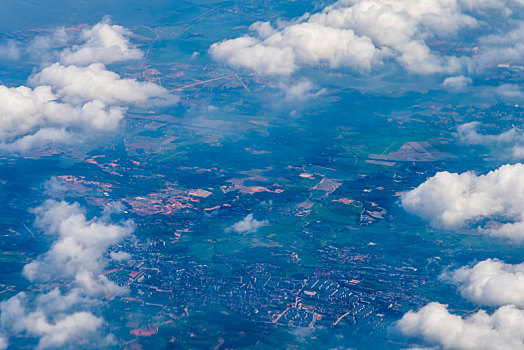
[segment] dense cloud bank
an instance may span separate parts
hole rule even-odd
[[[522,1],[425,0],[416,2],[405,0],[340,0],[315,14],[307,13],[302,17],[286,23],[257,22],[250,27],[252,34],[216,43],[211,46],[210,53],[217,60],[236,68],[243,68],[261,75],[289,75],[304,67],[324,65],[333,68],[348,68],[358,71],[367,72],[395,62],[409,72],[419,74],[450,74],[460,72],[476,73],[483,70],[485,66],[520,59],[524,53],[524,46],[521,39],[524,26],[511,20],[512,12],[522,10]],[[431,47],[430,42],[440,39],[455,40],[464,32],[473,33],[478,43],[476,51],[468,53],[470,43],[458,43],[466,46],[457,53],[443,53]],[[509,28],[500,34],[500,25],[491,25],[481,18],[489,12],[508,21]],[[458,82],[448,81],[448,85]]]
[[[152,83],[122,78],[117,74],[108,70],[104,64],[132,59],[142,58],[142,52],[130,46],[127,30],[120,26],[113,25],[106,19],[100,23],[81,30],[76,39],[79,43],[65,48],[59,53],[58,62],[46,66],[28,79],[29,86],[9,87],[0,84],[0,149],[11,152],[22,152],[44,145],[76,142],[91,133],[110,132],[115,130],[124,116],[128,105],[149,106],[163,106],[176,103],[178,98],[162,87]],[[55,44],[68,45],[68,39],[62,28],[50,35],[35,39],[27,50],[37,53],[43,57],[53,56],[51,47]]]
[[[478,231],[485,234],[507,238],[520,241],[524,240],[524,164],[515,164],[511,165],[505,165],[484,175],[477,175],[472,172],[465,172],[461,174],[445,172],[439,172],[414,189],[401,195],[401,205],[408,211],[428,221],[434,226],[449,229],[458,229],[466,227],[476,227]]]
[[[115,224],[110,222],[110,210],[99,218],[87,219],[85,212],[78,204],[49,200],[33,211],[36,215],[35,226],[55,238],[50,250],[24,267],[24,275],[30,281],[37,284],[43,292],[29,294],[22,292],[7,300],[0,303],[0,350],[8,346],[8,336],[23,335],[39,338],[38,348],[57,348],[65,346],[73,341],[95,339],[101,347],[114,341],[111,335],[101,337],[99,333],[105,322],[91,310],[99,303],[98,297],[121,294],[128,291],[108,280],[104,273],[108,261],[106,254],[109,248],[132,234],[133,228],[131,221]],[[59,281],[63,288],[53,287]]]

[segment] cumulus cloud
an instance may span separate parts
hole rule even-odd
[[[499,33],[500,26],[491,27],[483,20],[476,19],[475,15],[493,9],[502,10],[503,18],[512,15],[512,9],[521,1],[503,2],[496,0],[473,1],[467,0],[426,0],[413,2],[408,0],[340,0],[317,13],[305,15],[288,23],[279,22],[275,26],[267,22],[256,22],[250,27],[251,34],[213,44],[210,49],[211,55],[217,60],[233,67],[247,69],[261,75],[289,75],[304,67],[311,66],[327,66],[333,68],[348,68],[358,71],[367,71],[395,61],[409,72],[420,74],[448,74],[467,69],[477,72],[489,64],[506,60],[515,60],[522,56],[522,25],[511,27],[507,33]],[[479,39],[478,53],[474,58],[467,54],[446,54],[432,47],[432,40],[456,40],[461,30],[478,29],[474,40]],[[456,78],[447,82],[449,87],[460,82]],[[481,36],[487,29],[487,33],[498,33]],[[463,85],[467,80],[461,79]]]
[[[131,47],[129,40],[130,32],[123,27],[118,25],[112,25],[108,16],[103,21],[90,28],[83,29],[80,34],[80,38],[84,43],[63,50],[60,55],[60,63],[67,65],[85,65],[96,62],[106,64],[118,61],[141,59],[144,55],[139,49]]]
[[[53,62],[57,61],[65,65],[88,65],[92,63],[99,63],[108,64],[121,61],[134,60],[143,58],[143,52],[131,44],[129,38],[132,33],[124,27],[112,24],[109,17],[105,17],[102,21],[90,27],[89,26],[74,28],[70,28],[60,27],[45,34],[39,35],[32,39],[28,45],[18,47],[20,54],[26,54],[45,63]]]
[[[446,349],[473,350],[491,350],[524,349],[524,311],[518,309],[512,305],[500,307],[491,315],[482,310],[465,317],[452,314],[447,310],[447,306],[439,303],[430,303],[418,311],[411,311],[406,314],[398,321],[397,326],[403,334],[414,337],[419,337],[429,343]]]
[[[104,63],[139,58],[141,54],[140,50],[130,47],[127,31],[122,27],[110,24],[107,19],[91,27],[87,27],[80,32],[81,44],[62,50],[62,63],[54,63],[33,74],[28,80],[30,86],[8,87],[0,84],[0,150],[12,152],[22,152],[45,145],[76,142],[93,133],[114,131],[125,114],[128,105],[135,105],[143,107],[154,107],[170,105],[177,102],[178,98],[162,87],[152,83],[122,78],[117,74],[107,69]],[[31,44],[28,50],[43,55],[58,43],[66,45],[70,42],[67,34],[62,27],[48,36],[37,37]]]
[[[81,287],[88,295],[98,295],[118,292],[118,287],[108,280],[102,272],[107,263],[103,255],[110,247],[129,235],[134,230],[130,224],[122,225],[110,224],[96,219],[88,221],[84,213],[78,204],[71,204],[49,200],[34,211],[37,217],[35,224],[46,233],[57,237],[56,241],[48,252],[24,267],[24,275],[31,281],[46,282],[54,278],[60,277],[74,280],[76,285]]]
[[[36,309],[31,311],[27,309],[28,297],[25,293],[20,293],[15,296],[0,304],[0,324],[5,331],[11,334],[17,334],[24,333],[29,336],[39,338],[38,349],[59,348],[73,341],[78,338],[83,340],[87,337],[95,335],[98,330],[103,324],[103,319],[95,316],[92,313],[81,311],[70,313],[61,313],[50,315],[42,310],[43,304],[37,304]]]
[[[517,163],[513,165],[505,165],[484,175],[477,175],[472,172],[465,172],[461,174],[445,172],[439,172],[416,188],[401,195],[401,205],[408,211],[428,221],[434,226],[450,229],[457,229],[468,226],[476,226],[479,231],[486,234],[518,240],[524,239],[524,164]]]
[[[28,135],[24,135],[9,143],[0,143],[0,149],[10,152],[19,152],[24,153],[36,147],[60,145],[66,143],[71,145],[76,143],[83,138],[83,135],[78,134],[68,131],[64,128],[41,128],[33,134]]]
[[[256,232],[259,228],[268,225],[268,220],[259,221],[253,218],[253,214],[248,214],[244,219],[234,224],[226,230],[229,231],[234,231],[241,234],[252,233]]]
[[[366,71],[388,59],[394,59],[409,71],[422,74],[454,72],[460,69],[462,63],[456,57],[440,55],[432,51],[425,41],[429,38],[454,36],[463,28],[474,27],[479,24],[477,20],[463,12],[458,1],[423,0],[415,3],[405,0],[366,0],[354,1],[340,0],[314,15],[307,14],[293,22],[274,29],[271,24],[257,22],[251,26],[253,34],[239,38],[216,43],[211,46],[210,53],[218,60],[235,67],[249,69],[258,74],[291,74],[301,67],[308,66],[326,65],[333,68],[344,67]]]
[[[466,266],[453,271],[446,272],[440,277],[444,280],[456,285],[462,296],[471,301],[481,305],[498,306],[513,304],[520,308],[524,308],[524,263],[515,265],[507,264],[495,259],[488,259],[471,266]]]
[[[32,140],[43,140],[48,139],[52,141],[64,134],[64,127],[74,127],[101,130],[114,129],[123,117],[124,107],[109,107],[104,103],[97,100],[74,104],[58,102],[59,97],[50,86],[38,86],[33,89],[23,86],[12,88],[0,85],[0,98],[3,102],[0,106],[0,142],[5,143],[16,142],[18,138],[28,134],[32,134]],[[29,145],[29,139],[18,140],[23,149]]]
[[[297,65],[295,61],[295,55],[291,48],[281,48],[265,45],[255,38],[247,36],[234,39],[211,45],[210,52],[215,59],[225,62],[230,65],[237,68],[246,68],[252,70],[258,74],[291,74],[297,69]]]
[[[57,61],[60,52],[55,51],[59,48],[67,46],[72,38],[70,34],[66,32],[65,27],[59,27],[45,35],[36,36],[23,51],[31,57],[44,63]]]
[[[142,104],[149,103],[150,105],[167,104],[177,102],[177,97],[169,94],[169,91],[162,87],[149,82],[140,82],[135,79],[124,79],[114,72],[107,70],[103,64],[99,63],[94,63],[86,67],[75,66],[75,65],[66,66],[56,63],[29,78],[30,84],[36,86],[51,86],[63,100],[75,102],[88,101],[100,101],[107,104]]]
[[[106,253],[109,248],[131,234],[133,229],[130,222],[116,224],[110,223],[108,215],[88,220],[83,209],[77,204],[72,204],[62,201],[49,200],[33,211],[36,215],[35,226],[49,235],[57,237],[50,250],[24,267],[24,276],[41,288],[44,292],[31,296],[22,292],[0,304],[0,338],[22,334],[39,339],[38,347],[43,349],[62,347],[77,339],[90,339],[98,335],[104,320],[92,312],[91,307],[97,303],[97,298],[109,294],[115,295],[126,292],[125,288],[116,285],[105,276],[104,269],[108,263]],[[49,282],[60,283],[63,290],[57,288],[49,289]],[[100,344],[111,340],[110,336],[97,340]]]
[[[326,65],[333,68],[344,67],[350,67],[363,70],[369,70],[373,62],[378,61],[380,53],[369,38],[356,35],[354,31],[322,25],[322,24],[309,21],[290,25],[266,38],[247,36],[213,44],[210,49],[210,53],[216,59],[238,68],[247,68],[258,74],[279,75],[288,75],[294,72],[301,66]],[[263,26],[259,24],[255,28],[266,28],[263,34],[267,34],[269,25]]]

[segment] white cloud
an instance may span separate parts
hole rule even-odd
[[[119,121],[123,118],[124,108],[115,106],[111,107],[98,100],[74,104],[60,102],[57,94],[53,92],[50,86],[38,86],[33,89],[23,86],[12,88],[0,85],[0,121],[0,147],[9,150],[27,150],[37,145],[48,143],[69,141],[72,139],[71,130],[80,129],[91,131],[99,131],[114,130],[117,126]]]
[[[40,35],[34,38],[25,49],[25,53],[29,54],[34,59],[45,63],[54,61],[58,59],[59,54],[56,50],[59,48],[69,45],[69,41],[71,40],[71,36],[66,31],[64,27],[60,27],[45,35]]]
[[[97,62],[106,64],[118,61],[141,59],[144,55],[140,50],[130,46],[129,38],[130,32],[121,26],[115,25],[111,25],[110,20],[107,16],[104,20],[90,28],[83,29],[80,34],[83,43],[63,50],[60,55],[60,63],[67,65],[86,65]]]
[[[70,279],[88,295],[96,295],[119,292],[119,288],[107,279],[103,272],[107,262],[103,255],[110,247],[129,235],[134,230],[130,224],[120,225],[110,224],[98,219],[87,220],[84,211],[76,204],[71,205],[66,202],[60,202],[49,200],[34,211],[37,215],[36,224],[39,228],[43,229],[46,234],[57,236],[57,239],[48,252],[24,267],[24,275],[31,281],[45,282],[57,277]]]
[[[264,74],[273,75],[283,74],[284,75],[293,73],[297,68],[295,54],[291,48],[280,48],[267,45],[255,38],[247,36],[230,40],[219,43],[213,44],[210,49],[212,56],[216,59],[237,68],[246,68],[251,70],[260,75]]]
[[[264,40],[270,47],[292,48],[297,60],[297,64],[306,64],[315,65],[326,64],[332,68],[348,66],[358,69],[369,70],[373,61],[379,53],[369,38],[357,36],[352,30],[348,30],[326,26],[321,24],[309,21],[304,23],[295,24],[287,27],[280,33],[275,34]]]
[[[471,301],[481,305],[498,306],[513,304],[524,309],[524,263],[515,265],[510,264],[506,264],[498,260],[488,259],[471,266],[462,267],[456,270],[444,273],[441,278],[457,286],[462,296]]]
[[[83,137],[83,135],[73,133],[68,131],[64,128],[43,128],[30,135],[24,135],[12,142],[8,143],[4,142],[0,143],[0,149],[10,152],[19,152],[24,153],[36,147],[48,146],[52,145],[73,144],[80,141]]]
[[[465,172],[460,174],[445,172],[439,172],[416,188],[403,194],[401,198],[401,204],[408,211],[428,221],[435,226],[450,229],[457,229],[468,226],[479,226],[484,221],[490,221],[477,229],[481,232],[491,235],[518,240],[524,239],[524,165],[519,163],[512,165],[505,165],[484,175],[477,175],[472,172]]]
[[[317,13],[305,15],[288,23],[281,22],[274,26],[267,22],[256,22],[250,28],[253,34],[213,44],[210,49],[211,55],[217,60],[238,68],[248,69],[260,75],[290,75],[302,67],[324,65],[333,68],[345,67],[359,71],[367,71],[395,60],[409,72],[420,74],[439,74],[459,72],[467,67],[477,73],[487,65],[502,60],[517,60],[522,57],[522,24],[515,26],[508,20],[510,30],[500,35],[500,27],[474,17],[488,10],[501,10],[505,20],[511,15],[516,2],[502,2],[498,0],[471,1],[467,0],[423,0],[419,1],[401,0],[340,0]],[[479,52],[474,58],[467,54],[446,54],[430,46],[430,41],[443,40],[456,40],[463,29],[475,29],[474,41],[484,33],[492,33],[479,38]]]
[[[112,25],[105,21],[81,31],[82,44],[62,51],[62,61],[86,64],[97,61],[87,66],[65,65],[58,63],[51,64],[33,75],[28,79],[32,88],[24,86],[14,87],[0,86],[0,149],[9,152],[26,152],[33,148],[47,145],[79,142],[94,133],[111,132],[117,128],[127,109],[127,105],[136,105],[149,108],[175,104],[178,100],[177,96],[171,95],[167,89],[152,83],[123,78],[106,68],[103,63],[138,58],[141,51],[129,47],[128,33],[123,27]],[[71,41],[63,27],[48,36],[36,37],[29,47],[28,51],[48,58],[53,57],[51,48],[57,45],[66,45]]]
[[[409,71],[422,74],[428,74],[454,71],[460,68],[458,62],[450,57],[440,57],[436,54],[431,52],[425,41],[429,37],[436,35],[445,36],[455,35],[461,28],[476,26],[478,22],[473,18],[464,14],[456,1],[427,0],[414,2],[408,1],[382,0],[365,0],[361,1],[339,1],[318,14],[313,15],[310,20],[339,28],[352,29],[359,35],[370,38],[380,50],[389,52]]]
[[[24,333],[30,336],[39,338],[38,349],[59,348],[79,338],[83,339],[94,336],[103,323],[102,319],[95,316],[91,313],[83,311],[74,312],[69,314],[64,313],[52,314],[48,314],[40,308],[44,305],[38,304],[35,310],[31,311],[27,309],[28,298],[24,293],[20,293],[15,296],[0,304],[0,325],[8,332],[12,334],[17,334]]]
[[[258,33],[259,37],[263,38],[267,38],[274,34],[278,32],[269,22],[263,22],[259,21],[254,23],[250,26],[250,30],[254,31]]]
[[[100,101],[107,104],[169,104],[177,101],[177,97],[170,95],[168,90],[158,85],[148,82],[140,82],[135,79],[124,79],[114,72],[107,70],[103,64],[99,63],[94,63],[86,67],[81,67],[73,65],[65,66],[55,63],[32,76],[29,80],[31,84],[37,86],[42,85],[46,85],[50,86],[66,101],[78,102],[83,101]]]
[[[286,82],[282,81],[278,83],[279,89],[283,91],[285,95],[285,99],[292,102],[297,101],[308,101],[325,94],[326,90],[324,89],[319,89],[312,83],[308,80],[301,80],[297,82]]]
[[[37,36],[24,46],[22,42],[16,47],[19,55],[27,54],[32,58],[37,60],[45,64],[55,62],[59,62],[64,65],[88,65],[92,63],[99,63],[108,64],[116,62],[143,59],[143,52],[128,40],[132,34],[129,30],[121,26],[112,24],[110,18],[106,16],[103,20],[92,26],[87,26],[78,30],[61,27],[41,35]]]
[[[451,91],[458,91],[456,92],[464,91],[468,86],[472,84],[472,79],[464,76],[462,75],[458,75],[460,76],[456,76],[448,77],[443,81],[442,86],[447,89]]]
[[[129,222],[114,224],[109,222],[109,211],[100,218],[87,219],[84,210],[77,204],[49,200],[34,211],[37,215],[35,226],[56,238],[50,250],[24,267],[24,274],[31,282],[36,283],[44,292],[33,297],[22,292],[0,304],[0,338],[22,334],[39,338],[38,348],[55,348],[62,347],[78,339],[96,339],[99,345],[111,338],[99,339],[99,332],[104,321],[101,317],[95,316],[91,309],[97,302],[96,298],[105,295],[123,293],[127,290],[108,280],[103,271],[109,262],[105,255],[109,248],[131,234],[133,226]],[[60,283],[64,292],[57,288],[49,289],[51,284]]]
[[[268,221],[267,220],[259,221],[255,219],[254,220],[253,214],[248,214],[244,219],[232,225],[232,226],[227,229],[227,231],[235,231],[235,232],[244,234],[247,233],[253,233],[255,232],[261,227],[268,225]]]
[[[107,108],[106,104],[98,100],[75,104],[56,102],[59,98],[49,86],[38,86],[34,89],[23,86],[15,88],[9,88],[0,85],[0,98],[3,102],[0,106],[0,119],[2,123],[0,130],[0,138],[5,139],[29,132],[42,125],[55,126],[68,126],[82,124],[91,128],[100,130],[109,129],[114,129],[123,115],[123,108],[119,107]]]
[[[265,38],[248,36],[216,43],[211,46],[210,51],[213,57],[234,67],[249,69],[260,75],[288,75],[294,72],[302,66],[326,65],[332,68],[347,67],[362,70],[369,70],[373,62],[378,61],[380,53],[369,38],[356,35],[354,31],[327,26],[314,22],[309,21],[290,25]],[[255,29],[264,36],[271,32],[269,24],[262,24],[258,22]]]
[[[427,0],[415,2],[404,0],[371,0],[351,1],[341,0],[321,11],[312,15],[305,14],[302,18],[275,29],[268,23],[257,22],[251,26],[254,35],[220,42],[212,45],[210,52],[218,60],[238,68],[247,68],[258,74],[290,74],[302,67],[324,65],[334,68],[343,67],[367,71],[389,58],[395,59],[409,71],[422,74],[442,73],[457,71],[461,66],[460,60],[454,57],[442,56],[432,51],[426,43],[427,39],[435,36],[444,37],[456,35],[461,28],[478,26],[478,20],[462,12],[460,4],[456,1]]]
[[[489,350],[524,349],[524,311],[517,309],[514,305],[500,307],[491,315],[482,310],[465,317],[452,314],[447,310],[447,305],[436,303],[431,303],[416,312],[411,311],[404,315],[397,324],[401,332],[408,336],[419,337],[430,344],[438,346],[444,349],[469,350]]]

